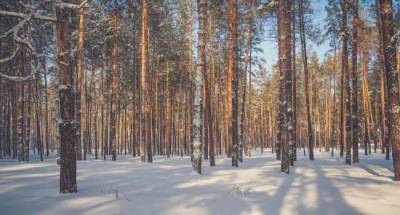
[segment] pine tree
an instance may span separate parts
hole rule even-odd
[[[351,117],[352,123],[352,137],[353,159],[353,163],[359,163],[358,152],[359,135],[358,104],[358,59],[357,61],[358,55],[358,34],[360,22],[361,22],[358,13],[358,0],[352,0],[353,22],[352,48],[352,119]]]
[[[303,67],[304,72],[305,90],[306,103],[307,115],[307,120],[308,140],[308,144],[309,156],[310,160],[314,160],[314,137],[313,132],[314,134],[311,116],[310,99],[309,78],[308,58],[307,53],[306,36],[305,32],[304,11],[304,7],[303,0],[299,0],[299,25],[300,35],[302,55]]]
[[[227,117],[226,121],[228,124],[228,128],[227,132],[228,138],[228,145],[231,150],[232,166],[238,167],[239,163],[239,145],[238,122],[238,67],[237,63],[238,57],[238,26],[237,21],[238,17],[237,4],[237,0],[233,0],[228,2],[228,27],[227,68],[226,88],[227,92],[226,95],[227,101]]]
[[[74,104],[76,95],[73,90],[73,67],[75,63],[71,54],[72,45],[71,34],[73,27],[72,19],[74,12],[72,9],[56,7],[56,15],[57,19],[56,24],[56,42],[58,53],[57,51],[58,78],[58,82],[59,111],[58,125],[59,127],[61,149],[60,154],[60,193],[68,193],[77,192],[76,175],[76,153],[75,146],[77,142],[76,135],[76,121],[75,106]]]
[[[350,81],[349,75],[350,76],[348,61],[348,29],[347,24],[348,18],[349,0],[343,0],[342,7],[342,65],[342,73],[343,77],[342,96],[344,104],[343,108],[344,124],[345,131],[344,129],[343,133],[345,133],[344,138],[346,145],[346,164],[351,164],[351,123],[351,116],[350,118],[351,113],[350,100],[351,96]]]
[[[388,131],[390,135],[390,141],[392,145],[392,151],[394,171],[394,180],[400,180],[400,98],[398,76],[399,75],[396,69],[397,64],[396,60],[396,37],[394,37],[393,10],[391,0],[379,0],[379,18],[381,22],[382,36],[382,42],[384,53],[384,70],[386,77],[387,86],[388,104],[386,108],[389,114]]]
[[[279,47],[279,59],[280,81],[280,89],[279,93],[280,95],[279,108],[280,122],[279,127],[281,138],[282,153],[281,166],[281,171],[289,174],[290,158],[289,153],[291,141],[292,141],[289,133],[293,128],[288,128],[293,125],[291,125],[289,116],[293,113],[287,110],[291,108],[291,96],[287,96],[291,93],[291,68],[292,70],[291,62],[292,58],[291,57],[291,20],[292,19],[291,12],[291,0],[283,0],[278,2],[278,27],[279,41],[278,39]]]

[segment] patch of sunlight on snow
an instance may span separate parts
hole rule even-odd
[[[198,195],[185,199],[185,200],[184,204],[176,204],[171,208],[168,209],[165,214],[169,214],[173,215],[178,214],[213,214],[208,209],[210,202],[216,204],[215,194],[201,194],[203,195]]]
[[[298,208],[299,204],[297,197],[303,195],[301,192],[300,187],[296,186],[291,186],[290,188],[286,188],[288,189],[283,201],[285,206],[280,209],[280,213],[283,214],[296,214],[294,213],[297,209],[295,208]],[[297,183],[301,183],[302,182],[297,182],[301,180],[300,178],[296,178],[293,183],[293,184]]]
[[[0,192],[4,193],[9,192],[14,192],[19,188],[26,187],[26,184],[10,184],[10,183],[6,186],[0,186]]]
[[[157,165],[156,167],[163,170],[172,170],[182,168],[181,166],[175,166],[167,165],[163,165],[157,164]]]
[[[16,171],[27,170],[35,168],[42,168],[51,166],[55,165],[52,163],[13,163],[12,165],[8,164],[0,165],[0,174],[1,172]],[[8,166],[5,166],[6,165]]]
[[[106,202],[110,197],[106,198],[104,197],[93,196],[89,197],[79,197],[65,200],[61,202],[60,201],[60,206],[64,208],[78,208],[82,206],[82,205],[89,206],[93,204],[98,204],[102,202]]]
[[[36,178],[49,177],[53,176],[57,176],[60,174],[58,173],[30,173],[32,174],[15,175],[3,176],[2,175],[3,179],[16,180],[21,179]]]
[[[209,185],[214,184],[218,184],[216,183],[222,182],[226,180],[226,177],[212,177],[214,178],[208,177],[201,177],[197,175],[192,176],[194,179],[184,183],[177,185],[177,188],[181,188],[182,189],[187,188],[200,187]]]
[[[249,211],[245,211],[240,213],[242,215],[263,215],[266,213],[264,212],[263,212],[262,208],[261,208],[257,205],[252,204],[250,205],[250,209]]]
[[[304,173],[309,180],[304,180],[303,182],[303,186],[305,186],[305,191],[304,189],[302,200],[301,200],[303,205],[309,209],[317,209],[318,205],[317,204],[319,196],[318,195],[318,190],[316,182],[315,184],[316,175],[314,170],[310,169],[304,172]]]

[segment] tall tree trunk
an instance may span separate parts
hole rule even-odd
[[[82,160],[82,148],[83,138],[82,133],[83,135],[83,130],[82,123],[83,125],[82,114],[82,105],[84,102],[84,98],[82,90],[83,85],[84,73],[84,36],[85,28],[84,30],[85,20],[85,12],[84,7],[81,7],[79,14],[79,24],[78,47],[77,77],[76,86],[76,102],[77,134],[76,132],[77,137],[77,141],[78,141],[76,145],[77,157],[78,160]]]
[[[152,156],[151,133],[151,112],[150,107],[151,103],[150,96],[151,90],[149,70],[149,53],[148,49],[149,47],[148,42],[149,38],[148,21],[148,0],[142,0],[141,35],[141,101],[142,109],[141,114],[145,114],[142,117],[144,123],[142,123],[144,131],[142,131],[144,135],[141,141],[141,160],[145,162],[145,152],[147,152],[147,161],[152,163]]]
[[[227,92],[226,94],[227,100],[227,106],[228,140],[228,144],[231,148],[232,166],[238,167],[239,163],[239,149],[238,118],[238,55],[238,26],[237,21],[238,17],[237,4],[237,0],[233,0],[228,2],[228,36],[227,59],[228,57],[227,68],[226,88]]]
[[[114,162],[117,158],[117,118],[116,120],[117,114],[117,110],[118,106],[117,101],[117,94],[118,86],[119,72],[117,66],[117,37],[118,15],[118,5],[116,0],[114,6],[112,18],[112,22],[113,36],[112,40],[111,73],[111,84],[110,91],[111,89],[110,113],[110,143],[111,147],[112,159]]]
[[[292,50],[291,45],[291,22],[292,18],[291,13],[292,0],[282,0],[278,2],[278,17],[279,47],[279,59],[280,81],[280,85],[279,98],[280,96],[279,110],[280,120],[279,127],[281,138],[282,152],[281,167],[281,171],[289,174],[290,158],[290,150],[292,142],[292,137],[291,133],[293,129],[291,122],[291,118],[292,113],[291,109],[292,105],[291,94],[292,90],[291,79],[292,75],[291,54]]]
[[[252,65],[251,67],[252,59],[252,42],[253,20],[253,1],[255,0],[247,0],[247,21],[246,42],[245,65],[244,70],[242,76],[242,98],[240,122],[240,134],[239,157],[239,161],[243,163],[243,147],[245,140],[245,133],[246,113],[246,105],[247,83],[247,74],[251,75],[251,71]]]
[[[303,0],[299,0],[299,24],[300,36],[302,51],[302,57],[304,74],[305,88],[306,105],[307,113],[307,118],[308,138],[309,159],[314,161],[314,152],[313,150],[314,146],[314,142],[313,129],[311,115],[310,99],[309,80],[308,62],[307,53],[306,38],[305,32],[304,13],[304,9]]]
[[[191,161],[193,160],[193,156],[192,158],[193,152],[193,137],[194,139],[193,132],[193,127],[194,105],[194,84],[195,74],[194,76],[195,71],[193,69],[193,28],[193,8],[192,1],[189,1],[188,6],[189,13],[188,17],[189,21],[188,24],[189,42],[188,46],[189,58],[189,89],[189,100],[189,135],[190,149]]]
[[[152,163],[152,144],[151,133],[152,133],[151,124],[151,75],[149,71],[149,46],[148,42],[149,38],[148,19],[148,0],[144,0],[142,7],[142,43],[142,76],[142,84],[145,84],[145,112],[144,110],[145,118],[145,136],[146,146],[147,158],[147,162]]]
[[[384,62],[383,40],[381,20],[379,17],[380,15],[380,11],[379,0],[375,0],[375,5],[377,20],[377,29],[379,33],[379,38],[378,42],[379,46],[378,51],[378,55],[380,83],[380,104],[381,102],[380,108],[381,130],[381,141],[382,141],[381,145],[382,153],[385,153],[386,150],[384,149],[389,149],[389,145],[387,136],[386,122],[386,118],[387,112],[385,107],[386,105],[387,100],[385,96],[386,96],[386,85],[385,81]],[[387,157],[389,153],[389,152],[386,153]]]
[[[390,134],[390,141],[392,145],[392,151],[394,171],[394,180],[400,180],[400,94],[399,90],[398,73],[396,69],[397,64],[396,60],[396,45],[397,39],[394,35],[394,28],[393,17],[392,0],[379,0],[380,15],[379,18],[381,20],[382,36],[382,41],[384,53],[384,71],[386,75],[387,86],[388,104],[387,109],[389,114],[388,121],[388,134]]]
[[[17,88],[18,100],[18,104],[17,108],[18,116],[17,123],[18,121],[18,129],[17,133],[18,143],[18,161],[23,161],[24,159],[24,146],[26,133],[25,126],[26,128],[25,119],[25,112],[26,114],[25,105],[25,91],[26,85],[25,83],[21,83],[19,87]],[[24,67],[24,63],[18,62],[20,63],[19,66],[21,76],[25,75]],[[24,56],[22,53],[19,57],[19,61],[23,61]]]
[[[287,52],[288,53],[287,58],[289,58],[288,65],[290,68],[285,75],[286,84],[285,82],[286,90],[286,94],[288,106],[287,110],[288,126],[288,146],[289,162],[293,167],[294,161],[294,150],[293,145],[295,141],[295,135],[294,130],[295,130],[293,122],[294,118],[293,105],[293,77],[293,66],[294,62],[292,62],[293,58],[292,56],[293,46],[293,42],[294,42],[292,38],[293,34],[292,30],[293,30],[294,23],[292,23],[293,19],[294,7],[293,0],[289,0],[289,12],[287,12],[289,16],[287,21],[289,25],[287,36],[288,43]]]
[[[41,117],[41,105],[39,101],[40,99],[40,88],[39,83],[40,77],[38,73],[37,76],[35,83],[35,93],[34,97],[35,109],[36,133],[36,137],[35,140],[37,149],[38,147],[38,151],[40,158],[40,160],[43,161],[43,148],[41,136],[41,125],[40,121]]]
[[[296,0],[292,0],[292,45],[291,43],[292,51],[292,61],[291,59],[292,67],[292,87],[291,91],[292,97],[292,127],[293,125],[292,139],[293,143],[292,144],[292,149],[291,165],[293,165],[293,161],[297,161],[297,85],[297,81],[296,54]]]
[[[76,153],[75,146],[77,142],[76,129],[76,116],[74,103],[76,98],[73,88],[73,67],[74,65],[73,56],[70,56],[72,45],[72,41],[71,37],[72,31],[72,19],[73,11],[65,8],[56,7],[56,14],[57,18],[56,25],[56,37],[57,39],[56,44],[58,52],[57,51],[58,78],[58,91],[57,89],[59,100],[58,121],[61,149],[59,162],[61,166],[60,171],[60,193],[68,193],[77,192],[76,175]]]
[[[369,131],[370,131],[369,112],[369,107],[368,109],[369,103],[369,93],[368,84],[367,73],[368,59],[367,50],[362,50],[361,58],[362,66],[361,64],[362,80],[362,94],[363,106],[364,126],[364,154],[368,156],[368,146],[370,142]],[[377,145],[377,141],[375,138],[374,144],[375,146]],[[377,111],[379,110],[374,110]]]
[[[342,43],[343,41],[342,48],[342,72],[344,76],[344,87],[345,93],[343,90],[342,92],[344,99],[344,126],[345,130],[346,154],[346,164],[351,164],[351,123],[350,125],[351,119],[350,120],[351,110],[350,102],[351,94],[349,75],[350,76],[348,61],[348,30],[347,26],[348,16],[349,0],[344,0],[342,6],[342,32],[343,36]]]
[[[358,103],[358,59],[357,61],[358,53],[358,34],[360,22],[358,10],[358,0],[353,0],[352,4],[353,14],[353,24],[352,47],[352,89],[353,87],[352,94],[352,138],[353,146],[352,144],[353,150],[353,163],[359,163],[358,150],[359,136]]]
[[[331,155],[333,158],[334,154],[334,150],[336,147],[336,136],[335,120],[337,115],[336,104],[336,72],[337,74],[336,67],[337,63],[336,62],[337,58],[336,45],[336,36],[334,39],[334,61],[333,80],[333,102],[332,100],[333,105],[331,127],[332,132],[331,145]]]
[[[43,61],[43,65],[45,69],[46,68],[44,72],[44,88],[45,98],[45,137],[46,153],[46,157],[50,156],[49,155],[49,118],[48,100],[48,91],[47,74],[48,71],[46,65],[47,65],[45,61]]]
[[[206,124],[202,124],[205,128],[205,134],[209,134],[207,139],[209,144],[210,166],[215,166],[214,144],[213,131],[213,122],[211,112],[212,114],[211,107],[211,96],[209,82],[207,67],[206,56],[206,44],[207,40],[206,33],[206,28],[207,30],[206,23],[207,25],[206,16],[199,17],[199,58],[200,56],[199,65],[199,69],[202,74],[203,81],[204,93],[203,100],[204,98],[205,108],[203,114]],[[207,14],[207,4],[204,0],[204,2],[199,2],[199,6],[203,10],[205,10],[200,12],[205,15]]]
[[[192,157],[192,170],[200,174],[201,174],[202,170],[201,166],[202,158],[202,154],[201,149],[202,147],[200,135],[200,116],[201,102],[200,104],[201,87],[199,82],[200,76],[199,72],[194,72],[193,77],[194,89],[194,99],[193,122],[193,128]],[[206,20],[206,9],[207,5],[205,0],[197,0],[198,15],[199,23],[205,24]],[[201,50],[205,51],[205,39],[199,39],[198,49],[199,53],[198,52],[199,56],[202,56]],[[203,38],[205,34],[205,26],[201,24],[201,28],[199,28],[198,33],[199,38]],[[198,68],[201,69],[201,64]]]

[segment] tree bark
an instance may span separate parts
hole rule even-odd
[[[110,143],[111,147],[112,159],[114,162],[117,158],[117,118],[116,120],[117,114],[117,94],[118,86],[119,72],[117,66],[117,37],[118,15],[118,8],[117,1],[115,1],[112,18],[112,25],[113,33],[112,42],[111,71],[111,75],[110,100]]]
[[[203,121],[207,122],[203,125],[207,131],[204,133],[209,135],[207,139],[209,144],[210,166],[215,166],[214,144],[213,125],[211,105],[211,97],[207,67],[206,56],[206,45],[207,40],[206,35],[206,31],[207,27],[206,26],[207,22],[206,21],[206,16],[202,17],[199,17],[199,54],[200,60],[199,65],[199,69],[203,76],[204,97],[203,97],[205,104],[205,110],[203,113],[203,115],[206,120]],[[205,16],[207,12],[207,4],[205,1],[199,3],[199,7],[200,7],[205,11],[201,11]],[[206,150],[205,148],[205,153],[209,153]]]
[[[349,0],[344,0],[342,6],[342,32],[343,36],[342,43],[342,72],[344,76],[344,87],[345,93],[343,90],[342,92],[344,100],[344,126],[345,130],[346,154],[345,159],[346,157],[346,164],[351,164],[351,116],[350,118],[351,112],[351,108],[350,104],[351,92],[349,76],[350,76],[348,61],[348,32],[347,26],[348,16]]]
[[[242,77],[242,98],[240,122],[240,134],[239,157],[239,161],[243,163],[243,147],[245,140],[245,128],[246,118],[246,105],[247,83],[247,75],[251,75],[252,61],[252,43],[253,21],[253,1],[255,0],[248,0],[247,3],[247,20],[246,43],[245,65]]]
[[[239,148],[238,117],[238,62],[237,64],[238,56],[238,26],[237,21],[238,17],[237,4],[237,0],[233,0],[228,2],[228,37],[227,56],[228,60],[227,65],[227,69],[226,88],[227,92],[226,96],[227,100],[227,113],[228,133],[228,144],[231,148],[232,166],[238,167],[239,163]]]
[[[291,124],[292,106],[291,94],[292,90],[291,79],[292,75],[291,54],[292,51],[291,46],[291,22],[292,18],[291,13],[291,6],[292,0],[282,0],[278,2],[278,12],[279,52],[280,87],[279,96],[280,97],[279,106],[279,112],[280,118],[279,127],[281,138],[282,152],[281,167],[281,171],[289,174],[290,158],[290,150],[292,142],[292,137],[293,125]]]
[[[291,91],[292,97],[292,123],[293,127],[292,138],[293,143],[292,144],[292,149],[291,165],[293,165],[293,161],[297,161],[297,81],[296,54],[296,4],[295,0],[292,0],[292,45],[291,43],[292,51],[292,78],[291,76],[292,82],[292,87]]]
[[[394,180],[399,181],[400,179],[400,97],[398,77],[398,73],[396,68],[397,64],[396,53],[396,46],[397,38],[394,37],[394,28],[393,17],[392,0],[379,0],[380,15],[379,18],[381,20],[382,36],[382,41],[384,53],[384,71],[386,75],[387,86],[388,104],[387,109],[389,114],[388,121],[388,134],[390,134],[390,141],[392,145],[392,151],[394,171]]]
[[[75,146],[77,142],[76,135],[76,116],[74,103],[76,98],[73,88],[73,67],[74,65],[73,56],[70,56],[72,47],[71,31],[72,25],[72,19],[73,11],[65,8],[56,7],[56,14],[57,18],[56,27],[56,37],[57,39],[56,44],[58,52],[57,51],[58,78],[58,95],[59,99],[58,112],[59,116],[58,121],[61,148],[60,155],[60,162],[61,166],[60,171],[60,193],[68,193],[77,192],[76,175],[76,153]]]
[[[352,89],[352,133],[353,161],[353,163],[358,163],[359,161],[358,153],[359,133],[358,106],[358,59],[357,61],[358,53],[358,34],[360,23],[358,8],[358,0],[353,0],[352,4],[353,14],[353,24],[352,47]]]
[[[147,161],[152,163],[152,156],[151,133],[151,112],[150,107],[151,103],[150,96],[151,87],[150,83],[149,66],[149,47],[148,42],[149,38],[148,21],[148,0],[142,0],[142,15],[141,19],[142,24],[141,35],[141,102],[141,114],[144,114],[144,118],[142,115],[142,124],[144,131],[142,131],[143,136],[141,142],[141,159],[143,163],[145,161],[146,153],[147,151]]]
[[[82,133],[83,135],[83,130],[82,123],[83,125],[82,114],[82,105],[84,102],[84,97],[82,92],[84,77],[84,36],[85,28],[84,30],[85,20],[85,15],[84,6],[79,11],[79,24],[78,47],[78,55],[77,70],[76,93],[76,102],[77,134],[76,132],[77,138],[77,146],[76,144],[77,158],[78,160],[82,160],[82,150],[83,138]]]
[[[307,51],[305,30],[304,15],[304,9],[303,0],[299,0],[299,18],[300,36],[302,51],[302,57],[304,74],[305,88],[306,105],[307,113],[307,120],[308,140],[309,159],[314,161],[314,150],[313,152],[314,145],[314,141],[313,128],[311,116],[310,98],[309,83],[309,77],[308,62]]]

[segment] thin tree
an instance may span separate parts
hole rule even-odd
[[[112,41],[111,72],[111,76],[110,99],[110,143],[111,147],[112,159],[114,162],[117,158],[117,151],[116,153],[117,147],[117,121],[116,117],[117,113],[117,106],[116,102],[117,98],[118,80],[119,78],[117,64],[117,37],[116,32],[117,34],[118,16],[118,4],[115,0],[114,7],[112,17],[112,24],[113,34]]]
[[[360,21],[358,9],[358,0],[352,0],[353,20],[353,24],[352,47],[352,102],[352,131],[353,163],[358,163],[359,161],[358,151],[359,133],[358,106],[358,59],[357,61],[358,53],[358,33],[360,25]]]
[[[193,131],[192,154],[191,153],[192,160],[192,170],[201,175],[202,169],[202,154],[201,149],[202,147],[200,135],[200,122],[201,124],[200,113],[201,106],[200,99],[201,90],[200,81],[200,73],[195,70],[193,71],[194,95],[193,121]],[[197,0],[198,16],[199,21],[203,19],[202,23],[206,21],[206,6],[207,8],[206,0]],[[201,44],[206,40],[199,40],[198,46],[199,56],[201,56],[200,50],[205,50],[205,44]],[[205,27],[199,28],[198,33],[199,39],[205,34]],[[203,45],[203,49],[201,48]],[[198,68],[200,69],[200,65]]]
[[[142,117],[146,112],[146,105],[147,101],[146,96],[146,78],[148,71],[148,55],[149,57],[148,50],[148,0],[142,0],[141,25],[141,70],[140,79],[141,77],[140,86],[140,101],[141,106],[140,117],[141,120],[140,125],[141,129],[140,134],[142,137],[140,141],[140,158],[142,162],[145,162],[146,154],[146,143],[151,144],[146,142],[147,136],[145,132],[147,127],[145,122],[147,117]]]
[[[346,164],[351,164],[351,126],[350,122],[351,122],[350,116],[351,112],[350,100],[351,96],[350,82],[349,77],[350,75],[348,61],[348,29],[347,24],[348,18],[349,0],[343,0],[342,5],[342,72],[343,76],[342,97],[344,101],[344,106],[343,110],[344,122],[343,126],[345,130],[341,129],[345,133],[344,138],[346,145],[346,154],[345,158],[346,160]]]
[[[308,141],[309,158],[310,160],[314,160],[314,152],[313,150],[314,146],[314,142],[313,129],[311,115],[310,100],[309,79],[308,61],[307,52],[306,37],[305,32],[304,11],[304,7],[303,0],[299,0],[298,2],[299,6],[299,24],[300,36],[302,53],[302,57],[304,74],[306,105],[307,119]]]
[[[145,101],[145,106],[144,110],[145,116],[145,138],[144,138],[146,146],[147,157],[147,161],[151,163],[152,161],[152,150],[151,131],[152,133],[151,126],[151,82],[149,70],[149,50],[148,52],[149,47],[148,42],[149,38],[148,19],[148,1],[144,0],[142,3],[142,59],[141,70],[142,80],[141,78],[142,87],[144,87],[145,93],[143,94]]]
[[[78,160],[82,160],[82,148],[83,138],[82,134],[83,128],[83,116],[82,106],[85,100],[82,92],[83,88],[84,74],[84,47],[85,25],[85,10],[82,6],[79,10],[79,27],[78,42],[77,75],[77,81],[75,81],[76,85],[76,107],[77,129],[77,146],[76,144],[77,158]]]
[[[292,67],[292,78],[291,76],[292,82],[291,96],[292,98],[292,123],[293,127],[292,138],[293,143],[292,144],[292,149],[291,165],[293,165],[293,161],[297,161],[297,81],[296,54],[296,0],[292,0],[292,45],[291,43],[292,51],[292,61],[291,59]]]

